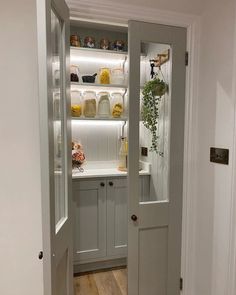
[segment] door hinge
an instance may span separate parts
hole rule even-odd
[[[182,292],[183,288],[183,278],[180,278],[180,289]]]
[[[185,65],[188,66],[189,62],[189,54],[186,50],[185,55]]]

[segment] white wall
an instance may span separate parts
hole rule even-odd
[[[227,290],[228,283],[228,274],[230,259],[229,253],[230,239],[230,221],[232,189],[232,182],[234,138],[235,134],[234,125],[234,119],[235,95],[234,90],[236,75],[235,76],[236,46],[235,30],[236,26],[236,5],[235,0],[227,0],[223,2],[219,0],[209,0],[202,15],[201,26],[199,98],[198,105],[198,119],[199,123],[198,128],[199,132],[197,140],[198,158],[198,189],[196,203],[196,226],[195,230],[196,234],[195,247],[195,285],[193,289],[195,295],[224,295],[229,294]],[[210,163],[209,158],[209,150],[211,146],[229,148],[230,152],[230,161],[228,166]]]
[[[1,55],[0,78],[1,99],[0,116],[0,218],[0,294],[5,295],[39,295],[43,294],[42,287],[42,262],[38,258],[38,253],[42,249],[40,177],[38,104],[37,73],[36,13],[36,1],[28,0],[13,0],[9,1],[1,1],[0,18],[0,51]]]

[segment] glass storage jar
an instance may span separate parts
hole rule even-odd
[[[98,95],[98,116],[102,118],[106,118],[110,117],[110,100],[109,93],[107,92],[99,92]]]
[[[85,91],[83,95],[83,113],[85,117],[89,117],[91,118],[96,116],[96,93],[93,91]]]
[[[111,75],[111,83],[114,84],[124,84],[124,72],[122,68],[114,68],[113,70],[112,68]]]
[[[80,91],[76,90],[72,90],[71,93],[71,116],[74,117],[80,117],[82,114],[82,95]]]
[[[99,73],[99,78],[100,84],[110,84],[110,75],[111,77],[110,69],[108,68],[103,67],[105,68],[100,68]]]
[[[112,92],[111,109],[112,117],[115,118],[119,118],[123,115],[124,111],[124,102],[123,95],[121,93],[117,92],[113,93]]]
[[[71,65],[70,68],[70,72],[71,82],[79,82],[79,70],[78,66],[74,65]]]

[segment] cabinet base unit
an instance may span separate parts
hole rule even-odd
[[[128,202],[127,183],[127,177],[106,177],[108,178],[80,179],[73,179],[74,224],[74,266],[75,272],[80,272],[126,265],[127,249],[128,217],[127,206]],[[149,181],[149,176],[140,176],[140,189],[143,200],[147,192],[147,185]]]

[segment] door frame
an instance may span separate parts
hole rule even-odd
[[[70,9],[71,20],[78,20],[92,22],[102,23],[127,27],[129,19],[165,25],[169,25],[183,27],[187,29],[187,51],[189,54],[189,60],[186,69],[185,109],[184,151],[183,199],[182,220],[182,243],[181,266],[181,275],[184,280],[184,287],[181,293],[184,295],[189,295],[193,294],[194,274],[195,248],[195,224],[196,220],[195,213],[195,201],[197,197],[196,185],[197,171],[197,160],[196,143],[198,130],[197,127],[198,116],[197,112],[198,108],[198,80],[199,74],[200,32],[200,17],[191,15],[178,13],[140,6],[135,6],[116,3],[109,3],[105,0],[100,0],[98,4],[95,0],[90,0],[89,3],[84,3],[83,0],[77,0],[76,3],[72,0],[68,0],[67,3]]]

